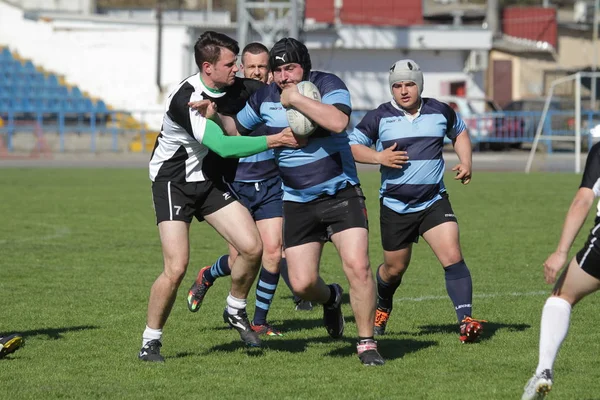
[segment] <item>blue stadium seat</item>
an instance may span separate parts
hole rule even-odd
[[[103,100],[99,100],[96,102],[95,111],[95,112],[100,114],[104,114],[108,113],[108,109],[104,101]]]
[[[59,86],[59,82],[57,76],[53,74],[49,74],[46,78],[45,81],[47,86],[50,87],[57,87]]]
[[[9,49],[5,47],[2,50],[0,53],[0,59],[5,60],[12,60],[14,59]]]
[[[11,111],[12,109],[11,101],[10,98],[4,97],[0,97],[0,113],[7,113]]]
[[[80,99],[84,97],[83,96],[80,90],[77,86],[73,86],[75,87],[72,87],[70,92],[72,97],[76,99]]]
[[[23,66],[23,70],[27,72],[37,72],[35,67],[31,61],[29,60],[27,60]]]
[[[28,99],[24,98],[18,98],[16,97],[11,100],[12,106],[13,111],[17,113],[32,113],[35,111],[33,106]]]
[[[83,113],[90,113],[94,112],[94,107],[92,102],[91,99],[87,98],[83,98],[81,99],[76,101],[75,106],[75,108],[76,112]]]

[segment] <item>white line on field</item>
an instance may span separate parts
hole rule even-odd
[[[472,298],[486,298],[505,297],[536,296],[545,295],[549,296],[551,293],[551,289],[546,291],[519,292],[502,293],[474,294]],[[411,297],[395,298],[394,302],[412,301],[415,302],[435,300],[444,300],[449,299],[447,295],[445,296],[431,296]]]
[[[17,243],[29,242],[34,241],[45,241],[57,239],[71,235],[71,231],[68,227],[51,225],[42,223],[36,223],[36,225],[49,228],[54,231],[41,236],[33,235],[29,237],[17,237],[6,239],[0,239],[0,244]]]

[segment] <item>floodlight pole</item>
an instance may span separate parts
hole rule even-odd
[[[580,173],[581,169],[581,72],[576,73],[575,100],[575,173]],[[593,74],[594,84],[595,86],[595,74]]]
[[[594,5],[592,43],[593,49],[592,72],[593,73],[597,72],[598,40],[598,14],[600,6],[600,0],[595,0]],[[596,112],[596,97],[597,93],[596,85],[597,79],[594,73],[591,78],[591,109]]]
[[[158,0],[157,3],[156,17],[157,21],[157,52],[156,79],[156,83],[158,90],[159,94],[159,98],[161,97],[163,89],[162,90],[161,77],[162,43],[163,17],[162,8],[162,0]]]

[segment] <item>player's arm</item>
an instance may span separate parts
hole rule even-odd
[[[447,120],[446,131],[446,135],[452,142],[455,151],[459,159],[459,163],[452,168],[452,171],[456,171],[455,179],[460,181],[466,185],[471,181],[472,171],[472,147],[470,138],[465,123],[451,107],[446,104],[443,113]]]
[[[590,151],[588,157],[580,186],[574,197],[566,216],[557,248],[544,262],[544,270],[545,278],[547,283],[553,283],[558,273],[566,263],[569,251],[575,239],[584,223],[596,197],[600,195],[600,145],[596,144]]]
[[[226,136],[218,125],[214,121],[206,119],[206,124],[201,143],[220,156],[224,158],[238,158],[252,155],[277,147],[289,147],[296,148],[300,146],[291,132],[291,130],[285,131],[275,135],[250,137],[242,136]]]
[[[453,147],[459,159],[459,163],[451,169],[456,172],[455,180],[461,180],[462,184],[467,184],[470,182],[472,173],[472,144],[468,133],[466,129],[463,129],[453,141]]]
[[[341,133],[345,131],[349,121],[349,116],[334,105],[324,103],[314,100],[299,93],[296,85],[291,85],[282,91],[281,98],[282,105],[287,108],[294,108],[309,118],[318,125],[326,129],[335,133]]]
[[[407,151],[394,151],[397,147],[397,143],[393,143],[381,151],[372,148],[372,146],[379,136],[379,119],[375,111],[370,111],[365,116],[350,134],[349,139],[353,156],[356,162],[368,164],[374,164],[383,165],[392,168],[402,168],[402,164],[406,163],[408,159]]]
[[[557,274],[567,262],[568,253],[574,241],[585,221],[594,201],[594,191],[585,187],[578,188],[578,190],[571,204],[567,213],[557,248],[544,262],[544,270],[545,278],[547,283],[553,283],[556,279]]]
[[[383,165],[387,167],[401,169],[403,164],[405,164],[409,159],[406,151],[395,151],[398,143],[393,143],[392,145],[382,151],[378,151],[372,148],[362,144],[351,144],[351,150],[355,161],[361,163]]]
[[[235,136],[239,135],[236,128],[235,123],[231,117],[218,113],[217,105],[213,101],[206,99],[196,101],[192,101],[188,103],[189,107],[200,115],[215,122],[228,136]]]

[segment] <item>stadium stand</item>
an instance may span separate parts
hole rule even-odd
[[[36,68],[30,60],[21,60],[18,54],[14,54],[5,46],[0,51],[0,115],[14,114],[17,119],[26,119],[33,118],[38,113],[89,114],[93,113],[104,118],[108,112],[108,106],[101,100],[93,100],[82,93],[76,86],[70,87],[60,82],[60,78],[56,75]]]
[[[17,52],[13,52],[7,47],[0,46],[0,120],[4,126],[0,126],[0,135],[8,129],[33,132],[36,136],[43,135],[43,128],[54,127],[60,134],[70,130],[79,133],[101,133],[105,131],[116,132],[135,131],[127,150],[134,152],[151,152],[158,132],[151,131],[147,125],[136,120],[130,113],[117,111],[105,103],[102,99],[90,96],[87,92],[82,92],[79,87],[69,84],[64,77],[45,70],[43,67],[34,65],[31,61],[22,59]],[[10,151],[10,134],[1,147]],[[64,144],[61,144],[61,152]]]

